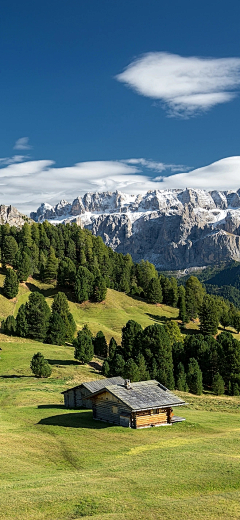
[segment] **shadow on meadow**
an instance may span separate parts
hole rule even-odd
[[[44,418],[40,420],[38,424],[43,425],[59,426],[69,428],[82,428],[97,429],[101,429],[109,427],[109,424],[104,422],[98,421],[93,420],[92,415],[92,411],[88,411],[80,413],[68,413]]]
[[[169,321],[174,321],[178,320],[178,317],[169,317],[156,315],[146,312],[148,313],[145,313],[151,320],[156,321],[161,323],[165,323]]]
[[[73,365],[77,365],[81,366],[81,363],[79,361],[75,360],[67,360],[51,359],[47,359],[48,363],[51,365],[69,365],[67,366]]]

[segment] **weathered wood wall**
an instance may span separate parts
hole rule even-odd
[[[64,393],[64,403],[66,408],[74,409],[77,408],[92,408],[92,401],[89,399],[83,399],[83,397],[91,395],[91,393],[86,388],[82,387],[83,388],[75,388],[71,389]]]
[[[107,392],[105,392],[95,397],[93,404],[93,418],[99,420],[112,423],[120,426],[120,417],[121,413],[125,412],[127,414],[131,415],[131,410],[114,396],[113,396]]]

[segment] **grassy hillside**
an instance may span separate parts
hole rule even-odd
[[[1,479],[0,520],[65,520],[93,518],[97,520],[156,520],[196,519],[221,520],[238,519],[240,515],[240,476],[239,453],[240,431],[240,397],[215,397],[207,395],[199,397],[185,394],[185,398],[191,405],[176,412],[186,417],[186,422],[163,428],[132,430],[93,421],[91,410],[69,411],[64,409],[61,391],[84,380],[100,377],[93,366],[82,367],[73,359],[73,348],[41,344],[33,341],[0,336],[1,353],[0,368],[0,394],[1,416],[0,420],[1,466]],[[33,353],[39,350],[48,358],[53,368],[52,376],[46,380],[38,380],[31,375],[29,363]]]
[[[101,329],[104,333],[108,341],[113,335],[119,342],[121,338],[121,330],[128,320],[132,319],[138,322],[144,327],[167,318],[176,318],[178,315],[178,309],[174,309],[165,305],[156,305],[148,304],[141,300],[137,300],[130,297],[123,293],[108,289],[107,296],[104,302],[98,303],[93,303],[87,302],[80,304],[75,303],[71,301],[71,294],[67,294],[69,301],[69,306],[79,330],[86,322],[95,335]],[[0,319],[5,318],[11,313],[16,317],[17,312],[21,304],[26,302],[29,296],[31,291],[40,290],[45,296],[49,305],[51,307],[54,295],[57,291],[56,287],[42,283],[34,279],[29,278],[27,283],[21,284],[17,297],[10,301],[0,293]],[[0,274],[0,291],[4,281],[4,276]]]

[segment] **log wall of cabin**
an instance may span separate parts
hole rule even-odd
[[[155,409],[147,410],[143,411],[133,412],[132,417],[132,423],[134,428],[142,428],[154,426],[159,426],[165,424],[171,424],[171,408],[159,408]]]
[[[131,411],[128,407],[114,396],[106,392],[102,393],[94,398],[93,405],[93,418],[99,420],[112,423],[120,426],[120,416],[122,412],[130,415]]]
[[[92,408],[92,401],[89,399],[83,399],[83,397],[91,395],[90,391],[84,388],[84,387],[82,388],[75,388],[71,389],[64,393],[64,403],[66,408],[75,409],[84,407],[85,408]]]

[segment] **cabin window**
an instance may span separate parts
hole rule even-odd
[[[118,412],[118,407],[116,406],[112,406],[112,413],[117,414]]]
[[[151,414],[154,415],[152,414],[157,414],[158,413],[158,409],[152,409]]]

